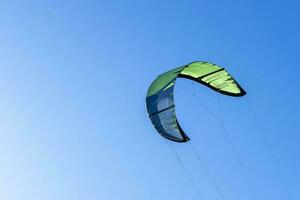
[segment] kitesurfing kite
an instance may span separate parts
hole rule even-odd
[[[175,69],[171,70],[160,75],[153,81],[148,90],[146,100],[147,111],[152,122],[159,134],[168,139],[177,142],[185,142],[189,141],[189,137],[185,133],[180,126],[176,117],[174,99],[174,86],[177,78],[186,78],[195,81],[212,89],[222,94],[226,95],[239,97],[245,95],[246,93],[234,79],[224,68],[208,62],[201,62],[197,61]]]

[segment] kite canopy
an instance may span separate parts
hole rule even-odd
[[[193,80],[210,88],[220,93],[231,96],[244,96],[246,93],[226,70],[219,66],[206,62],[194,62],[189,64],[169,71],[160,75],[153,81],[148,90],[146,100],[146,105],[149,116],[156,130],[164,137],[170,140],[178,142],[186,142],[190,139],[184,132],[177,121],[175,110],[174,97],[174,87],[177,77]]]

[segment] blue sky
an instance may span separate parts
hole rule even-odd
[[[178,117],[213,178],[224,195],[224,199],[254,199],[295,200],[300,198],[300,163],[299,156],[300,150],[299,99],[298,88],[300,81],[298,77],[300,60],[299,53],[299,3],[295,1],[131,1],[4,1],[0,1],[0,114],[0,198],[4,200],[28,200],[131,199],[155,200],[168,199],[204,199],[217,200],[222,199],[188,144],[172,144],[185,164],[188,172],[202,195],[196,193],[165,141],[158,135],[148,119],[145,108],[145,96],[149,85],[157,75],[175,67],[197,60],[210,61],[226,68],[248,92],[248,96],[241,98],[219,97],[215,92],[186,80],[179,80],[175,92]],[[233,153],[228,137],[221,127],[194,97],[186,92],[193,93],[217,116],[222,117],[230,135],[235,149],[253,188],[254,198],[250,194],[244,174]],[[280,169],[292,198],[288,197],[272,158],[260,134],[266,135],[277,165]],[[256,122],[249,101],[253,106],[260,125]],[[218,97],[222,102],[219,110]]]

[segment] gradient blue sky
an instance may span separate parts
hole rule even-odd
[[[7,200],[97,200],[124,200],[199,199],[174,156],[164,141],[152,127],[145,110],[145,94],[150,83],[157,75],[170,69],[197,60],[210,61],[227,68],[248,92],[247,97],[237,98],[221,97],[223,118],[254,191],[255,199],[289,200],[273,162],[262,139],[250,108],[249,100],[253,106],[261,124],[261,130],[267,137],[293,200],[300,199],[300,164],[299,85],[300,59],[299,55],[300,35],[299,13],[300,5],[297,1],[213,1],[128,1],[28,1],[2,0],[0,7],[0,200]],[[184,80],[179,80],[175,95],[179,120],[217,183],[224,194],[225,200],[234,199],[252,200],[243,174],[233,155],[226,134],[204,108],[191,95],[184,93],[193,91],[217,116],[221,116],[217,106],[218,95],[208,89]],[[199,190],[203,200],[217,200],[221,199],[206,173],[187,144],[173,144],[182,159]]]

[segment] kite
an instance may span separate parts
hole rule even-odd
[[[177,142],[186,142],[190,140],[179,124],[175,113],[174,94],[174,87],[177,78],[183,78],[195,81],[200,84],[207,86],[215,91],[225,95],[239,97],[245,95],[246,93],[237,82],[224,68],[208,62],[203,62],[197,61],[171,70],[160,75],[153,81],[148,90],[146,98],[146,106],[149,117],[153,125],[160,135],[170,140]]]

